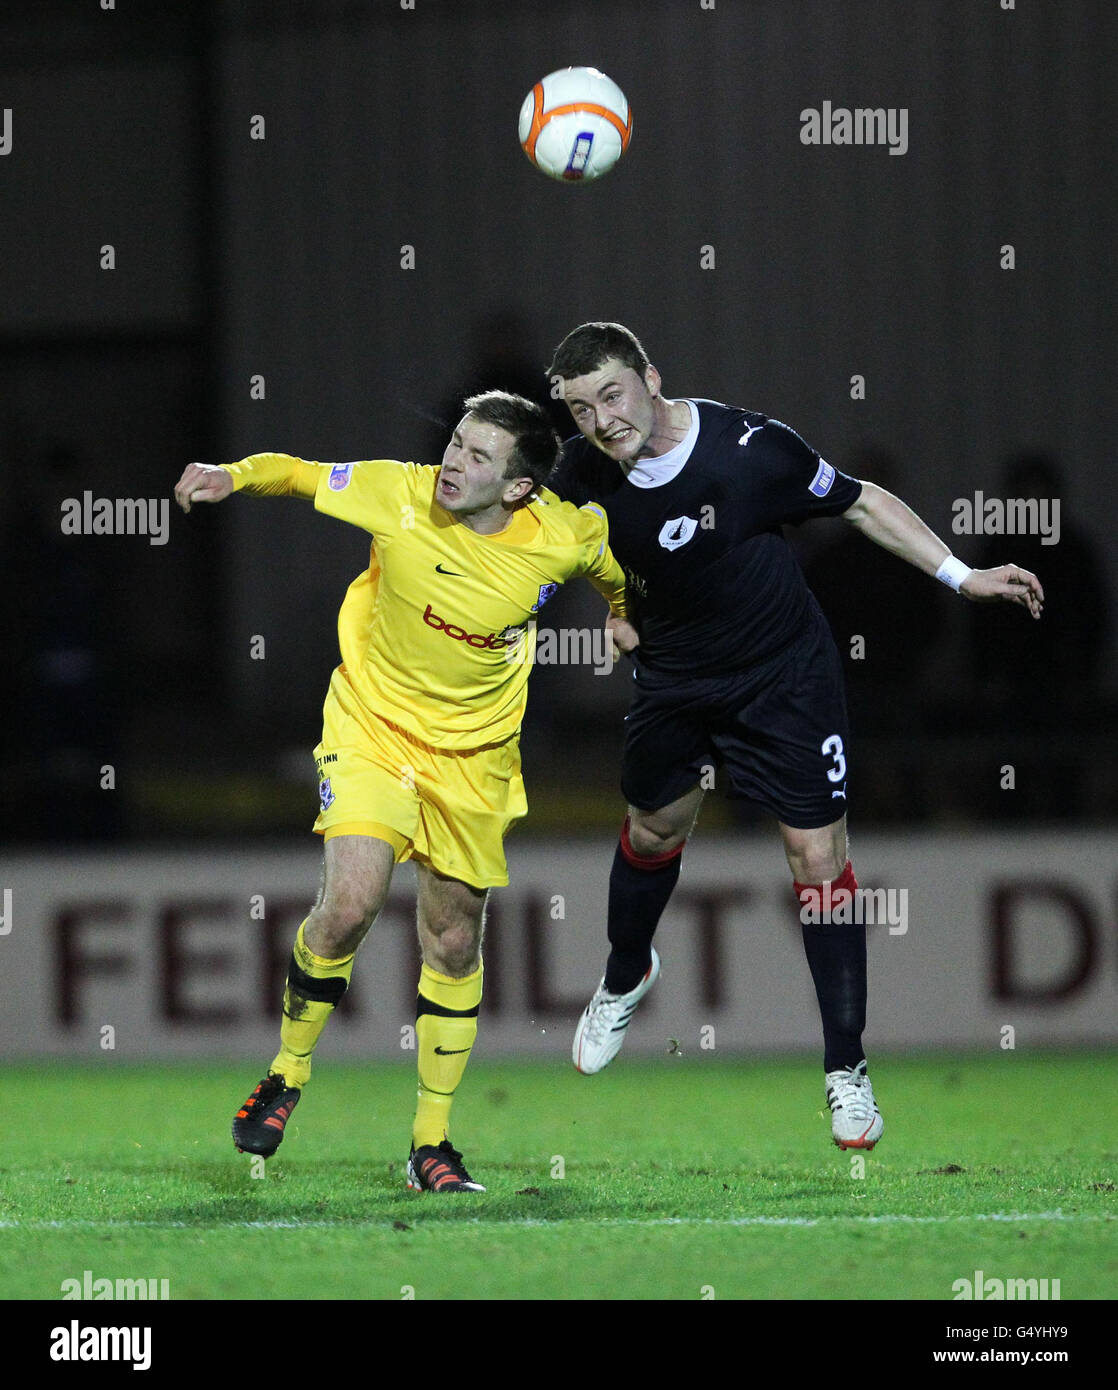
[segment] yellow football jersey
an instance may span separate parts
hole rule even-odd
[[[522,722],[534,647],[536,615],[554,589],[574,576],[586,576],[607,599],[613,612],[623,616],[625,577],[608,547],[608,525],[603,511],[592,504],[579,509],[542,488],[498,535],[481,535],[453,517],[434,498],[439,468],[389,459],[336,464],[310,463],[284,455],[262,454],[228,466],[237,491],[313,496],[316,509],[363,528],[373,535],[369,566],[349,587],[338,618],[342,663],[333,680],[345,679],[363,708],[400,726],[435,748],[472,748],[512,738]]]

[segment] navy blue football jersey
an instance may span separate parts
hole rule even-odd
[[[641,639],[640,665],[666,673],[701,674],[745,669],[791,643],[819,613],[781,526],[845,512],[860,496],[861,484],[824,461],[791,427],[762,414],[700,399],[692,401],[691,451],[685,441],[660,459],[642,459],[627,478],[621,467],[580,435],[565,441],[561,462],[547,485],[562,498],[580,505],[593,501],[604,507],[609,520],[609,545],[628,577],[630,610]]]

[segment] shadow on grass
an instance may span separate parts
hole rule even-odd
[[[146,1220],[204,1227],[237,1223],[354,1225],[383,1222],[404,1232],[433,1223],[608,1221],[612,1219],[658,1220],[777,1216],[812,1199],[828,1202],[846,1198],[851,1183],[844,1173],[728,1174],[725,1182],[716,1172],[653,1166],[619,1170],[611,1164],[581,1166],[562,1180],[542,1180],[536,1170],[514,1164],[489,1164],[480,1176],[489,1189],[486,1193],[445,1196],[407,1191],[401,1161],[374,1155],[367,1160],[301,1161],[270,1159],[258,1178],[247,1155],[231,1161],[194,1161],[168,1166],[162,1174],[184,1193],[179,1199],[150,1205],[145,1212]]]
[[[564,1179],[554,1179],[536,1162],[487,1163],[476,1173],[489,1192],[444,1197],[407,1191],[400,1155],[383,1151],[363,1158],[313,1158],[294,1150],[263,1163],[244,1155],[180,1157],[168,1162],[97,1164],[85,1169],[73,1164],[52,1175],[38,1174],[35,1199],[0,1208],[3,1218],[139,1222],[201,1228],[250,1224],[354,1227],[383,1224],[402,1232],[436,1223],[541,1223],[744,1219],[806,1217],[818,1219],[880,1211],[941,1216],[965,1210],[1016,1208],[1035,1210],[1065,1206],[1091,1211],[1114,1206],[1113,1189],[1099,1174],[1056,1175],[983,1165],[930,1164],[927,1153],[887,1165],[867,1160],[865,1181],[854,1181],[847,1162],[828,1156],[817,1166],[736,1163],[723,1169],[705,1155],[693,1167],[649,1162],[569,1164]]]

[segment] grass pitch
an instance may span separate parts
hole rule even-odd
[[[20,1065],[4,1068],[0,1151],[0,1299],[58,1299],[67,1278],[167,1278],[172,1299],[951,1299],[953,1282],[979,1270],[999,1278],[1060,1278],[1063,1299],[1111,1299],[1118,1293],[1118,1094],[1115,1052],[875,1057],[871,1074],[887,1126],[883,1142],[860,1164],[832,1146],[818,1060],[619,1059],[597,1078],[579,1077],[567,1063],[471,1063],[455,1107],[454,1137],[487,1194],[470,1198],[408,1193],[403,1182],[414,1090],[413,1064],[343,1065],[323,1057],[279,1151],[259,1178],[228,1137],[232,1113],[260,1076],[259,1065]]]

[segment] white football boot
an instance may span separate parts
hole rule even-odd
[[[848,1148],[872,1150],[883,1134],[883,1120],[875,1101],[871,1083],[866,1073],[866,1063],[864,1059],[855,1067],[839,1069],[825,1075],[826,1095],[832,1114],[832,1131],[834,1143],[844,1150]]]
[[[578,1022],[572,1048],[572,1060],[577,1070],[588,1075],[599,1072],[617,1055],[623,1043],[626,1030],[637,1005],[658,978],[660,971],[660,957],[652,947],[650,967],[636,987],[627,993],[613,994],[606,991],[604,978]]]

